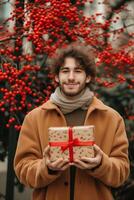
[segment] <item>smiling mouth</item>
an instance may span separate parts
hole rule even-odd
[[[78,83],[65,83],[65,85],[78,85]]]
[[[70,87],[74,87],[78,85],[79,84],[65,84],[65,86]]]
[[[65,88],[66,87],[69,89],[73,89],[77,87],[79,85],[77,84],[65,84]]]
[[[71,86],[69,85],[73,86],[78,84],[65,84]]]

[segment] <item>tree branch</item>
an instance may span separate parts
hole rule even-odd
[[[0,2],[0,5],[2,5],[10,2],[10,0],[6,0],[8,1]]]
[[[126,3],[134,1],[132,0],[119,0],[121,1],[117,1],[115,5],[111,6],[111,11],[108,15],[106,19],[109,20],[112,18],[115,13],[115,11],[119,10],[121,7],[122,5],[123,7]]]

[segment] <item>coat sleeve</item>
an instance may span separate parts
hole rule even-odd
[[[121,185],[128,177],[130,170],[129,166],[128,151],[128,140],[126,135],[124,122],[123,119],[121,119],[118,124],[118,126],[115,135],[110,155],[103,153],[102,160],[102,162],[100,166],[94,170],[87,171],[87,173],[103,182],[105,184],[112,187],[117,187]]]
[[[40,142],[38,134],[38,130],[35,127],[36,122],[35,121],[30,113],[25,117],[23,124],[22,125],[22,126],[18,141],[17,147],[14,160],[14,169],[17,176],[21,183],[22,183],[27,186],[33,187],[34,188],[38,188],[45,187],[56,179],[62,174],[58,172],[54,174],[49,174],[48,171],[47,167],[45,164],[45,158],[43,157],[43,153],[41,150]],[[34,123],[34,128],[33,126]]]

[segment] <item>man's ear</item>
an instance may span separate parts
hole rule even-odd
[[[59,83],[59,79],[58,75],[55,75],[55,80],[58,84]]]
[[[86,83],[89,83],[91,80],[91,76],[88,75],[86,78]]]

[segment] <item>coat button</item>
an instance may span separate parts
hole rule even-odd
[[[65,186],[68,186],[68,182],[66,180],[64,183]]]

